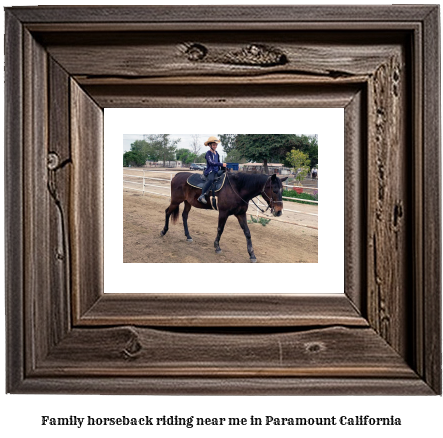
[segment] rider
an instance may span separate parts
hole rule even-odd
[[[198,199],[199,202],[206,204],[207,202],[205,196],[209,190],[211,186],[220,167],[226,167],[226,163],[221,163],[219,155],[216,151],[217,145],[221,141],[212,135],[204,144],[210,148],[205,157],[207,163],[207,167],[204,172],[204,174],[207,178],[205,185],[202,190],[202,194]]]

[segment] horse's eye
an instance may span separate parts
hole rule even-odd
[[[277,190],[278,191],[274,190],[273,191],[274,194],[278,194],[280,192]]]

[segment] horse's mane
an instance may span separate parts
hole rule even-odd
[[[249,191],[250,190],[252,191],[258,188],[262,188],[267,179],[270,175],[262,174],[251,174],[242,172],[238,172],[229,177],[235,181],[239,189],[243,188]]]

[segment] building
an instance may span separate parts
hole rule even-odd
[[[146,167],[166,167],[170,168],[177,167],[182,167],[182,162],[180,161],[164,161],[166,162],[160,161],[156,162],[152,161],[146,161]]]
[[[264,163],[245,163],[240,165],[240,170],[245,172],[252,173],[264,173]],[[282,174],[291,174],[291,169],[283,167],[283,164],[277,163],[267,163],[269,173]]]

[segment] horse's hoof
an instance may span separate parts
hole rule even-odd
[[[220,249],[216,249],[215,252],[217,254],[219,254],[223,251]]]
[[[164,237],[165,234],[162,230],[160,233],[160,237]]]
[[[188,238],[187,241],[188,242],[193,242],[193,239],[192,238]]]
[[[250,262],[252,263],[256,263],[257,261],[257,259],[255,258],[250,258]]]

